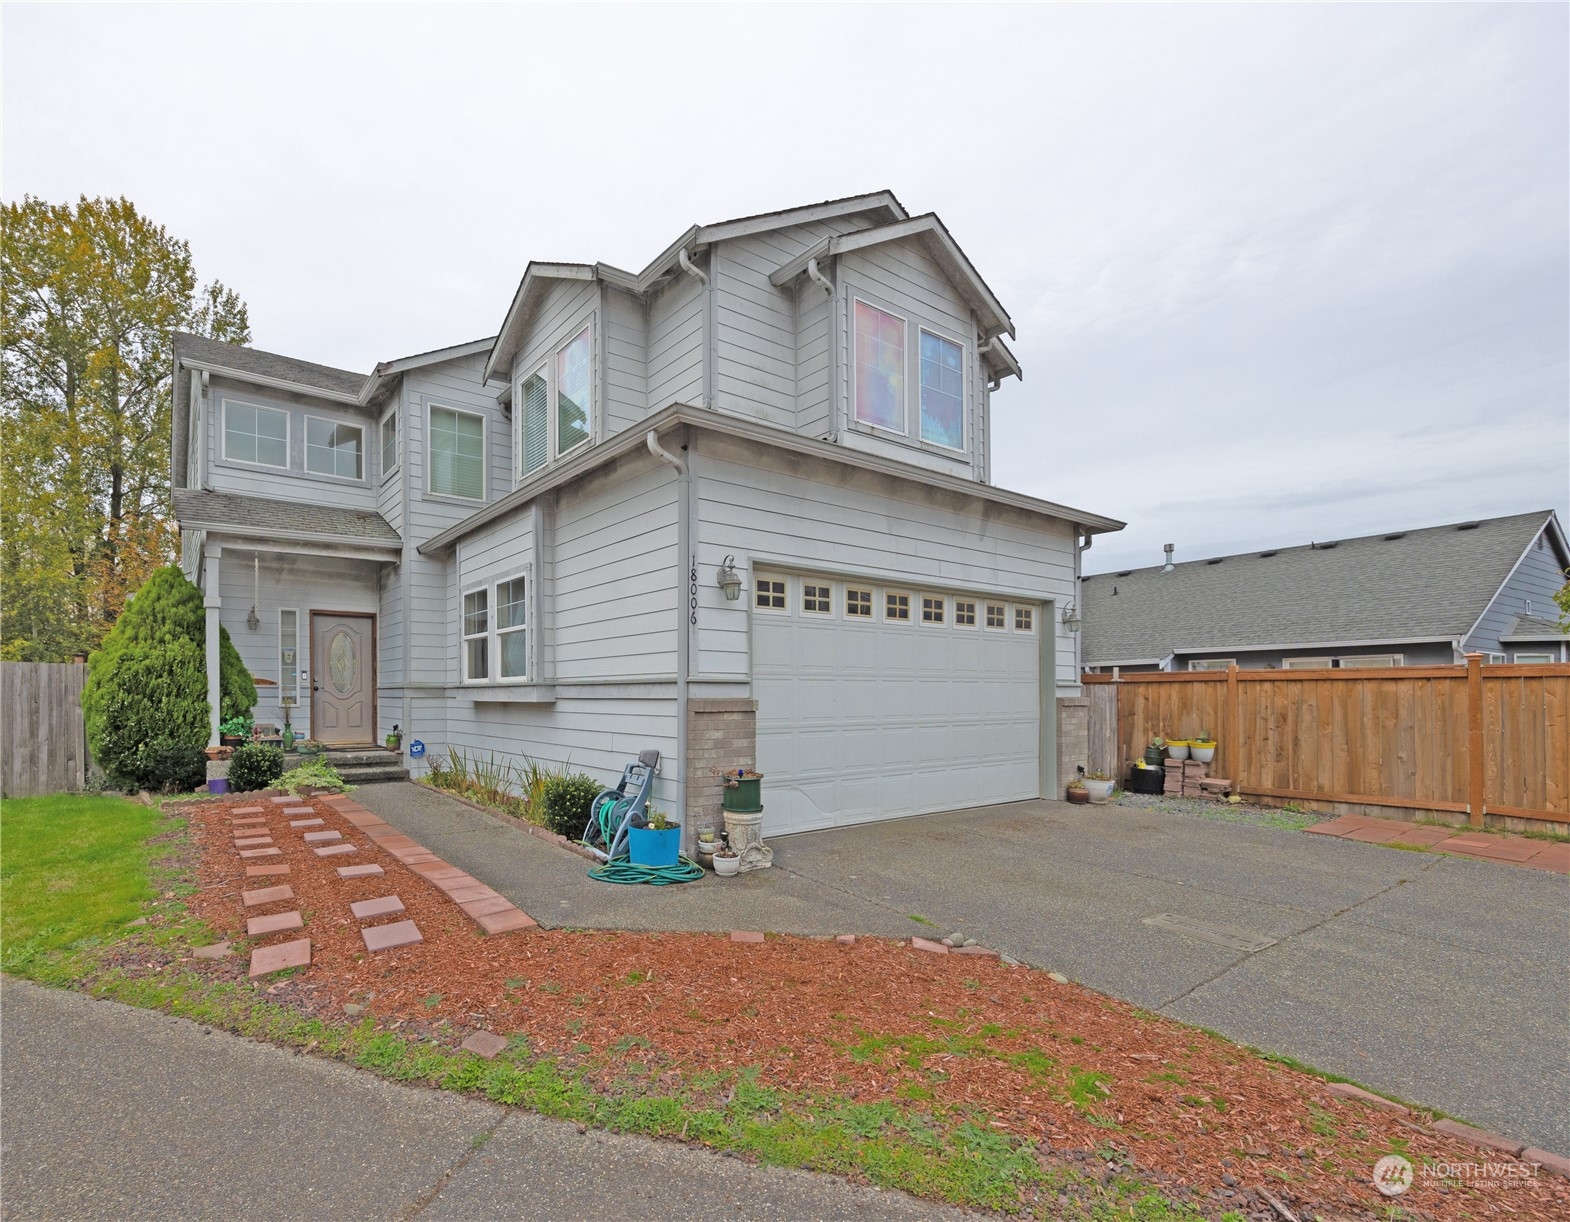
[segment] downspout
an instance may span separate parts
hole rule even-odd
[[[678,548],[676,577],[677,601],[676,750],[677,762],[675,807],[682,825],[683,851],[691,851],[694,832],[687,807],[688,716],[689,704],[689,660],[688,601],[684,594],[690,551],[691,523],[688,509],[689,473],[683,461],[663,448],[655,431],[649,430],[646,437],[647,448],[654,457],[672,467],[678,475]]]
[[[396,415],[398,423],[400,497],[401,501],[400,522],[403,544],[399,568],[399,580],[401,584],[402,686],[401,706],[403,738],[400,742],[400,752],[405,760],[409,758],[401,743],[414,740],[412,684],[414,680],[412,651],[413,635],[413,568],[416,552],[412,537],[410,514],[411,455],[413,451],[409,435],[409,415],[406,411],[407,380],[400,376],[398,381]],[[446,742],[446,727],[444,723],[441,741]]]
[[[702,321],[703,348],[702,353],[702,407],[713,408],[713,378],[712,374],[713,320],[712,284],[708,275],[691,261],[687,249],[678,249],[677,262],[682,271],[696,279],[704,289]]]
[[[806,267],[806,273],[811,280],[818,285],[827,293],[831,295],[834,293],[834,285],[822,273],[819,269],[816,258],[810,258]]]

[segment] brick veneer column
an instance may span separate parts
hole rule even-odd
[[[723,826],[721,814],[721,782],[712,775],[712,769],[753,768],[756,762],[756,701],[749,699],[692,699],[688,707],[687,809],[685,820],[695,838],[697,826],[707,822],[717,829]]]
[[[1080,766],[1088,767],[1089,735],[1089,699],[1081,697],[1057,697],[1057,724],[1058,792],[1045,796],[1063,800],[1065,786],[1076,775]]]

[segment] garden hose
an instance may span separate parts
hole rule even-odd
[[[696,881],[703,877],[704,870],[683,854],[674,866],[645,866],[633,864],[627,856],[620,856],[588,871],[588,876],[599,881],[621,884],[645,884],[659,886]],[[609,799],[600,803],[595,814],[602,843],[609,849],[619,828],[625,800],[620,801]]]

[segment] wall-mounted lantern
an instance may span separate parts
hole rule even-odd
[[[1062,622],[1071,633],[1077,633],[1081,625],[1081,617],[1076,605],[1071,602],[1062,611]]]
[[[727,554],[717,570],[717,584],[722,588],[726,601],[735,601],[739,599],[741,591],[742,579],[736,568],[734,555]]]

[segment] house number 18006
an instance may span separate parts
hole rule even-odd
[[[698,595],[698,572],[694,555],[690,559],[689,586],[689,623],[695,626],[697,619]]]

